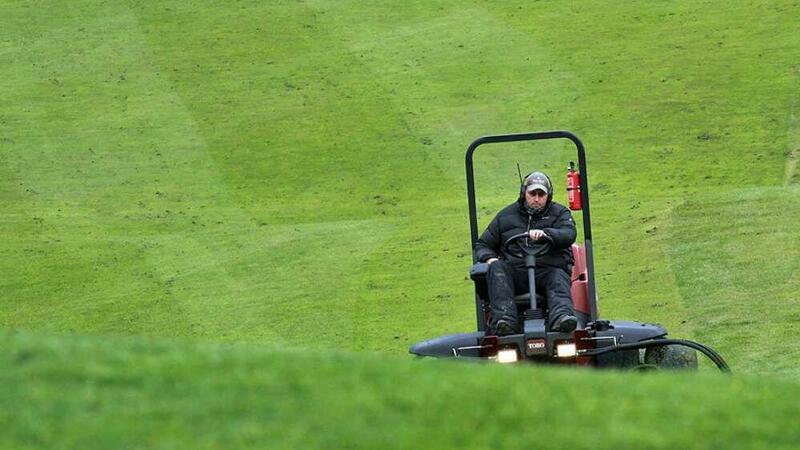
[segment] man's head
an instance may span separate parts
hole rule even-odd
[[[545,208],[552,198],[552,184],[547,176],[541,172],[533,172],[526,177],[522,186],[522,193],[524,200],[526,206],[536,211],[540,211]]]

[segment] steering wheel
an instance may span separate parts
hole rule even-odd
[[[508,254],[521,259],[524,259],[526,255],[532,255],[536,257],[541,256],[549,252],[553,244],[552,240],[549,236],[545,235],[538,241],[534,241],[530,238],[528,233],[524,232],[510,237],[503,245],[503,251]],[[516,243],[521,240],[525,241],[516,245],[512,251],[512,244]]]

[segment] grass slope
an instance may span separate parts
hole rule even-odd
[[[786,221],[800,221],[800,198],[797,187],[789,189],[776,187],[732,191],[723,195],[701,195],[688,201],[673,211],[674,230],[683,230],[672,237],[676,244],[671,248],[673,268],[683,298],[695,305],[689,316],[689,322],[695,324],[694,333],[700,341],[707,343],[729,357],[731,364],[746,372],[797,374],[800,351],[793,343],[793,326],[799,320],[800,261],[791,256],[800,253],[800,246],[792,231],[776,225],[775,215],[767,211],[781,211]],[[787,345],[772,347],[762,342],[787,342]],[[701,219],[706,215],[717,217],[713,222]]]
[[[744,3],[722,7],[715,3],[608,4],[448,3],[290,3],[131,3],[34,6],[12,1],[3,20],[8,36],[1,49],[11,63],[2,67],[2,205],[3,293],[0,316],[3,326],[45,330],[278,341],[306,345],[305,324],[316,323],[326,344],[403,353],[408,344],[425,336],[472,328],[470,288],[463,278],[470,261],[464,207],[462,156],[466,142],[483,133],[568,127],[583,137],[589,148],[601,301],[606,316],[664,322],[677,335],[690,337],[699,324],[686,321],[697,302],[681,286],[671,236],[682,233],[671,220],[673,208],[704,190],[723,197],[743,186],[784,189],[798,180],[783,170],[797,145],[797,67],[787,63],[800,47],[791,25],[799,13],[792,2]],[[545,167],[559,180],[569,147],[557,145],[483,153],[479,176],[483,221],[511,199],[515,161]],[[779,217],[775,226],[794,236],[793,221]],[[713,222],[700,207],[693,212],[697,220]]]
[[[132,339],[101,340],[77,337],[44,337],[23,333],[3,333],[0,339],[0,423],[5,431],[0,437],[3,448],[193,448],[528,448],[532,447],[592,449],[648,448],[796,448],[800,433],[794,422],[800,408],[793,399],[800,394],[800,385],[784,381],[719,375],[600,373],[561,369],[512,368],[489,364],[438,363],[340,352],[287,351],[254,346],[186,343]]]
[[[721,436],[725,445],[767,438],[787,447],[795,435],[777,433],[794,410],[774,392],[796,390],[798,352],[789,332],[798,315],[797,158],[800,149],[798,4],[790,1],[716,2],[334,2],[38,2],[4,2],[0,50],[0,252],[0,327],[33,332],[5,337],[3,403],[0,412],[10,443],[81,445],[97,433],[112,447],[125,438],[118,413],[149,421],[137,434],[175,436],[151,445],[175,446],[197,434],[190,415],[193,396],[209,387],[222,414],[207,413],[198,423],[226,428],[197,447],[228,439],[269,438],[271,420],[291,433],[278,442],[293,446],[310,427],[328,423],[327,416],[304,422],[319,405],[353,414],[311,444],[381,443],[392,437],[389,418],[410,416],[421,421],[397,432],[397,446],[435,440],[425,419],[454,414],[442,446],[476,442],[459,437],[492,414],[532,413],[551,390],[564,392],[567,381],[606,400],[622,396],[624,415],[601,413],[594,399],[569,417],[602,422],[609,443],[640,441],[667,448]],[[470,140],[484,134],[561,128],[575,131],[588,145],[600,311],[606,317],[664,323],[674,336],[700,339],[720,349],[739,374],[778,375],[796,384],[750,378],[633,378],[622,374],[542,373],[548,387],[532,402],[516,371],[479,366],[413,364],[342,354],[295,359],[272,348],[367,350],[401,355],[417,339],[474,328],[471,287],[465,277],[470,261],[463,186],[463,152]],[[526,169],[543,168],[561,181],[570,148],[561,142],[481,152],[478,178],[482,224],[514,197],[517,161]],[[284,416],[256,397],[264,372],[282,380],[268,388],[286,392]],[[252,344],[233,347],[105,339],[130,336]],[[349,371],[363,365],[376,384],[361,404]],[[513,408],[493,402],[497,376],[514,386]],[[662,430],[676,421],[687,426],[687,436],[645,435],[647,426]],[[494,427],[476,447],[522,439]],[[85,434],[70,421],[76,412],[88,417],[106,407]],[[486,389],[485,410],[453,386]],[[332,384],[316,385],[300,373],[313,372],[322,364]],[[242,384],[225,385],[221,375],[232,366],[244,371]],[[100,374],[71,362],[97,354]],[[11,413],[28,396],[39,395],[22,416]],[[78,390],[62,404],[56,395],[65,385]],[[36,337],[66,333],[96,336],[76,339]],[[127,398],[140,410],[114,410]],[[243,412],[252,407],[266,415],[255,420]],[[377,393],[392,380],[398,392]],[[351,388],[330,394],[337,381]],[[557,438],[575,434],[557,427]],[[121,374],[137,374],[130,385]]]

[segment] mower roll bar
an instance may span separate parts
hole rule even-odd
[[[526,133],[483,136],[473,141],[468,147],[465,158],[467,187],[473,260],[473,264],[477,262],[475,258],[475,246],[478,239],[478,229],[473,159],[473,154],[480,145],[498,143],[555,139],[567,139],[573,142],[577,149],[580,178],[580,186],[583,218],[584,242],[587,270],[588,299],[590,308],[590,321],[598,320],[598,316],[592,246],[592,237],[589,202],[588,177],[586,166],[585,150],[583,144],[577,136],[567,131],[547,131]],[[478,331],[484,331],[482,306],[476,290],[476,315],[478,327]]]

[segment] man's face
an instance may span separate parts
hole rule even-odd
[[[540,210],[546,205],[547,201],[547,193],[540,189],[536,189],[532,191],[526,191],[525,197],[527,206],[533,209]]]

